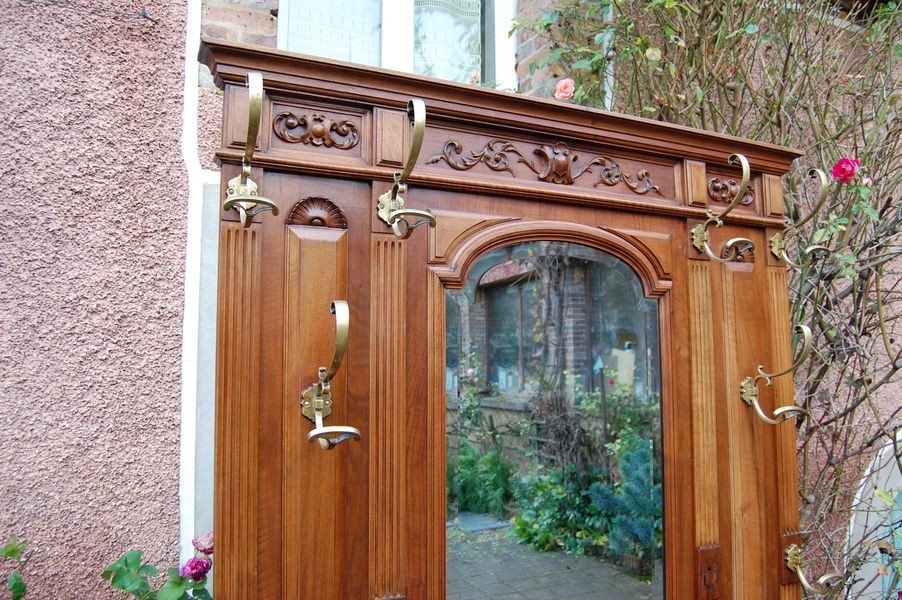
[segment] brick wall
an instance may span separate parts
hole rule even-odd
[[[257,46],[275,48],[277,39],[277,28],[278,0],[203,0],[202,36]]]

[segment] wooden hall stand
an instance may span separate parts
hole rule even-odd
[[[221,213],[217,373],[215,510],[217,600],[282,600],[445,599],[445,289],[460,287],[477,256],[510,243],[549,239],[580,243],[617,256],[637,272],[646,296],[659,300],[662,388],[665,595],[667,599],[801,599],[799,581],[784,565],[785,548],[799,539],[794,422],[769,426],[739,399],[739,382],[762,364],[779,368],[792,363],[786,265],[768,252],[768,238],[784,224],[780,178],[800,154],[792,150],[562,103],[291,54],[204,40],[200,56],[224,91],[223,139],[219,152],[224,187],[241,172],[249,114],[248,72],[263,73],[262,117],[249,178],[279,212],[259,211],[244,228],[235,209]],[[334,299],[347,300],[351,318],[346,355],[330,384],[330,414],[324,424],[357,428],[361,438],[325,451],[306,438],[315,425],[300,415],[301,393],[317,380],[317,367],[328,366],[339,333],[328,307]],[[437,225],[419,227],[402,240],[377,215],[377,204],[405,163],[413,136],[406,109],[409,98],[423,99],[427,110],[425,137],[403,197],[407,208],[431,212]],[[727,158],[736,152],[748,158],[752,175],[748,192],[721,228],[709,227],[713,252],[719,254],[728,238],[748,238],[737,260],[718,262],[692,246],[690,231],[706,219],[706,209],[723,212],[742,174]],[[790,376],[760,391],[765,411],[793,403]]]

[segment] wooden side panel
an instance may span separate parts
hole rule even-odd
[[[754,372],[758,363],[767,358],[767,335],[762,335],[762,325],[767,323],[767,303],[750,291],[763,283],[763,277],[758,277],[753,263],[729,263],[722,268],[722,298],[724,314],[723,340],[725,393],[723,400],[727,406],[728,453],[730,469],[730,492],[732,532],[733,599],[738,600],[761,600],[778,597],[779,584],[774,576],[777,572],[773,549],[777,535],[774,462],[774,429],[763,422],[739,398],[739,383],[743,377]]]
[[[259,298],[261,275],[261,238],[256,226],[246,229],[235,223],[222,223],[221,228],[218,314],[217,334],[218,338],[216,428],[216,439],[229,439],[231,443],[218,445],[215,461],[215,531],[218,538],[216,592],[216,598],[249,600],[257,596],[257,519],[258,423],[260,355],[260,319]]]
[[[346,454],[344,447],[331,451],[324,451],[315,443],[307,443],[306,435],[314,425],[301,415],[299,400],[301,391],[316,380],[318,366],[327,366],[331,360],[335,338],[335,321],[329,310],[332,300],[347,298],[347,233],[344,229],[304,226],[290,226],[286,237],[284,398],[282,426],[283,436],[283,471],[282,497],[284,537],[282,559],[283,599],[300,599],[317,597],[338,600],[345,597],[342,574],[344,570],[342,547],[344,532],[341,507],[334,500],[342,496],[343,482],[340,462]],[[326,425],[347,423],[347,368],[343,365],[332,381],[333,412],[326,420]]]
[[[717,436],[718,424],[716,420],[713,323],[709,263],[705,261],[689,261],[689,287],[691,311],[690,317],[691,337],[692,407],[696,526],[695,533],[697,547],[713,546],[719,544],[717,460]]]
[[[799,530],[798,471],[796,453],[796,431],[792,421],[778,426],[776,443],[779,528],[784,537]],[[770,267],[768,271],[768,306],[771,317],[771,355],[779,369],[792,363],[792,355],[789,343],[790,335],[790,318],[787,289],[788,285],[787,270],[782,267]],[[775,406],[786,406],[794,403],[794,387],[791,375],[774,379]],[[800,600],[802,593],[798,578],[786,568],[781,568],[782,578],[781,600]],[[785,544],[780,543],[774,550],[773,560],[782,563]]]
[[[428,365],[427,421],[433,427],[427,441],[427,463],[431,468],[427,482],[427,500],[429,504],[427,510],[427,564],[432,566],[426,588],[427,600],[444,600],[446,588],[446,531],[445,526],[446,504],[446,452],[445,367],[446,355],[445,342],[446,338],[445,289],[438,277],[430,272],[428,280],[428,318],[430,355]]]
[[[369,529],[370,598],[392,597],[406,593],[407,562],[405,501],[406,497],[406,437],[404,416],[406,412],[406,283],[407,273],[406,244],[391,235],[374,235],[372,243],[372,273],[370,354],[371,358],[370,393],[371,402],[370,425]]]

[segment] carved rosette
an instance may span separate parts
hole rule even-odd
[[[319,197],[311,197],[296,203],[286,219],[286,225],[300,225],[347,229],[348,225],[347,219],[339,207],[327,199]]]
[[[348,120],[338,122],[320,113],[298,116],[290,112],[282,112],[273,118],[273,130],[277,137],[288,143],[299,143],[343,149],[349,149],[358,144],[360,136],[357,125]]]
[[[638,171],[634,177],[624,173],[615,159],[605,156],[597,156],[581,166],[575,165],[580,158],[563,142],[542,145],[531,152],[538,158],[537,162],[528,158],[511,142],[499,139],[489,140],[481,150],[463,153],[463,146],[453,139],[446,142],[441,153],[429,159],[426,164],[433,164],[442,161],[455,170],[468,170],[481,163],[492,170],[509,172],[513,177],[517,176],[513,168],[511,154],[517,157],[515,162],[523,164],[536,175],[540,181],[556,184],[571,185],[580,177],[586,173],[591,173],[593,165],[601,167],[594,186],[602,183],[611,187],[622,182],[637,194],[645,194],[652,191],[663,197],[658,186],[653,181],[649,172],[645,169]]]
[[[727,179],[723,180],[713,177],[708,180],[707,185],[708,195],[711,200],[728,204],[732,201],[733,197],[738,193],[740,184],[733,179]],[[754,201],[754,192],[750,185],[740,202],[741,205],[751,205]]]

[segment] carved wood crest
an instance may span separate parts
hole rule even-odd
[[[617,161],[610,157],[599,155],[581,166],[576,165],[580,155],[575,153],[563,142],[542,145],[532,151],[540,159],[536,162],[529,159],[512,142],[500,139],[492,139],[479,151],[470,151],[464,156],[462,144],[454,140],[450,140],[445,143],[442,153],[429,159],[427,165],[443,161],[456,170],[469,170],[481,162],[494,171],[505,171],[516,177],[509,154],[517,156],[516,163],[522,163],[536,175],[540,181],[556,184],[571,185],[580,177],[586,173],[592,173],[592,166],[600,167],[597,178],[593,185],[597,187],[600,182],[611,187],[622,182],[637,194],[645,194],[652,191],[664,197],[659,188],[653,181],[649,172],[643,168],[633,176],[624,173]]]
[[[350,120],[336,121],[321,113],[315,113],[298,116],[291,112],[282,112],[273,118],[273,130],[277,137],[288,143],[296,143],[311,144],[315,146],[335,147],[341,149],[349,149],[358,144],[360,136],[357,125]]]
[[[733,179],[721,179],[713,177],[708,180],[707,185],[708,195],[711,200],[728,204],[732,201],[733,197],[738,193],[740,184]],[[754,192],[750,185],[740,202],[741,205],[751,205],[754,201]]]

